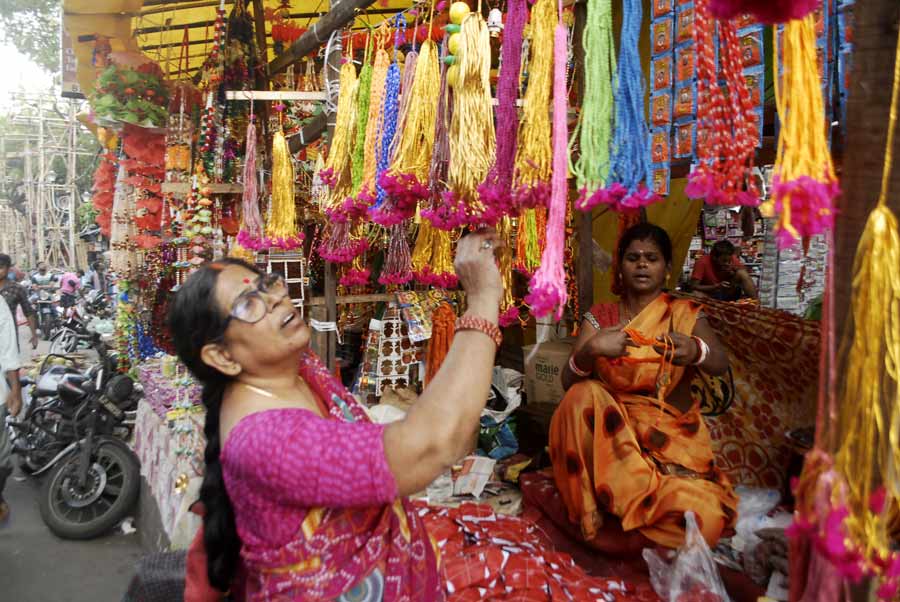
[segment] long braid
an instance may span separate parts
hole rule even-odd
[[[239,564],[241,544],[236,525],[234,510],[226,490],[221,461],[220,416],[225,390],[231,379],[203,361],[202,352],[205,345],[222,339],[227,325],[227,314],[215,303],[215,291],[218,275],[227,265],[239,266],[258,273],[254,266],[234,258],[225,258],[205,265],[191,275],[175,296],[170,308],[168,325],[170,332],[182,334],[173,338],[179,358],[202,384],[202,402],[207,411],[204,431],[207,441],[205,452],[205,471],[200,490],[200,501],[204,504],[203,534],[207,557],[207,573],[210,584],[224,593],[230,589]]]
[[[225,487],[222,466],[220,461],[221,443],[219,431],[220,421],[220,411],[227,381],[223,378],[208,381],[203,387],[202,401],[207,410],[204,431],[207,442],[205,453],[205,472],[200,491],[200,500],[206,509],[203,522],[204,530],[204,542],[208,557],[207,572],[210,584],[221,591],[227,591],[230,587],[240,558],[240,540],[237,532],[233,508]]]

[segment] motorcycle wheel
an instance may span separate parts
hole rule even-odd
[[[78,487],[77,476],[79,465],[79,454],[72,454],[53,469],[43,483],[40,500],[40,511],[42,519],[52,532],[61,538],[82,540],[96,537],[108,531],[121,521],[135,507],[139,494],[140,470],[138,460],[125,444],[114,440],[108,440],[92,451],[86,487]]]
[[[54,354],[63,354],[72,353],[77,350],[78,340],[77,334],[68,327],[58,331],[52,335],[49,353]]]

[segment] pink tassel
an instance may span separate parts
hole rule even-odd
[[[530,292],[526,299],[534,315],[540,317],[546,315],[555,309],[555,319],[560,320],[567,300],[567,293],[564,263],[565,226],[567,197],[568,153],[566,69],[567,57],[567,28],[561,21],[555,30],[554,49],[553,118],[553,171],[551,179],[551,192],[546,233],[546,244],[539,269],[530,282]]]
[[[246,158],[243,173],[242,217],[243,225],[242,230],[246,231],[250,238],[257,240],[263,238],[263,226],[258,204],[258,192],[256,168],[256,129],[252,119],[247,128],[246,151]]]

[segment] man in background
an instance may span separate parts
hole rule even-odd
[[[52,273],[48,269],[46,262],[40,262],[37,267],[37,271],[31,275],[31,280],[34,285],[45,288],[53,286],[55,279]]]
[[[0,471],[0,525],[9,517],[9,507],[2,496],[7,479],[13,473],[12,452],[12,442],[5,424],[7,414],[16,417],[22,408],[22,399],[19,378],[19,354],[16,333],[16,324],[12,314],[6,303],[0,303],[0,403]]]
[[[9,255],[0,254],[0,292],[15,320],[17,310],[21,309],[28,322],[31,333],[30,341],[33,349],[37,347],[38,342],[36,313],[29,301],[27,292],[24,287],[9,278],[12,265],[12,261]],[[14,328],[17,336],[18,329]]]
[[[732,301],[745,297],[750,298],[756,298],[757,294],[756,288],[745,266],[736,255],[736,250],[733,244],[727,240],[720,240],[713,245],[711,252],[698,259],[694,265],[691,276],[691,289],[719,300]]]
[[[64,309],[74,306],[77,300],[77,293],[81,286],[81,281],[77,274],[72,272],[65,272],[60,279],[60,306]]]

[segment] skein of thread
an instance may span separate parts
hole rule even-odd
[[[242,210],[243,228],[253,239],[260,239],[263,235],[263,226],[258,203],[258,192],[256,168],[257,143],[256,128],[252,118],[248,125],[246,140],[246,157],[243,172]]]

